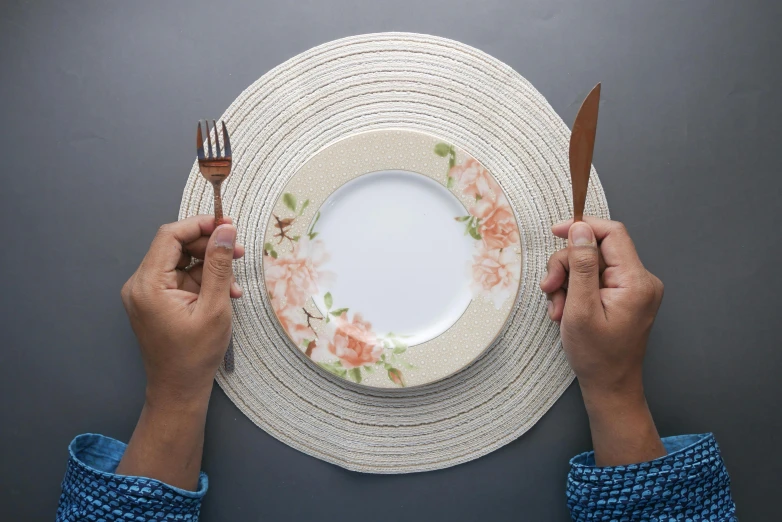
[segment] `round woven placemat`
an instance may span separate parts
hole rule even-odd
[[[516,439],[534,425],[571,383],[573,376],[562,351],[558,327],[547,318],[545,298],[538,288],[549,255],[565,245],[550,234],[550,225],[571,215],[568,149],[570,130],[531,84],[505,64],[467,45],[441,38],[417,34],[383,33],[345,38],[313,48],[272,69],[242,93],[222,116],[230,131],[233,148],[233,172],[223,187],[226,213],[234,217],[248,253],[235,266],[236,277],[245,290],[244,297],[234,302],[235,372],[217,374],[218,383],[240,410],[266,432],[300,451],[351,470],[376,473],[409,473],[444,468],[478,458]],[[286,339],[266,296],[262,271],[262,251],[267,220],[287,181],[315,152],[349,134],[376,129],[411,129],[433,134],[467,151],[493,173],[507,194],[519,222],[524,255],[521,289],[503,334],[474,364],[440,382],[399,390],[366,388],[337,378],[319,369]],[[212,192],[194,164],[183,195],[179,218],[212,211]],[[593,169],[586,213],[608,218],[608,209],[597,175]]]

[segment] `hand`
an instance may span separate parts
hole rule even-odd
[[[603,465],[648,460],[665,454],[646,404],[642,381],[642,368],[648,337],[663,296],[663,285],[659,279],[645,269],[624,226],[617,222],[588,217],[584,221],[574,224],[570,221],[556,225],[551,229],[557,237],[568,238],[568,247],[553,254],[549,260],[547,275],[541,283],[541,289],[549,296],[549,318],[560,323],[563,348],[578,379],[590,418],[597,462]]]
[[[244,247],[235,244],[236,230],[230,219],[215,229],[213,216],[201,215],[161,227],[141,265],[123,287],[121,295],[133,329],[139,341],[147,377],[146,403],[116,473],[154,478],[178,487],[194,490],[198,483],[203,444],[205,418],[214,377],[230,341],[232,313],[230,299],[241,297],[242,291],[233,278],[232,260],[244,256]],[[193,259],[200,261],[191,266]]]
[[[213,379],[230,341],[231,329],[231,306],[229,297],[238,298],[243,292],[235,282],[232,271],[232,260],[245,254],[242,245],[235,246],[236,230],[229,220],[215,230],[213,216],[201,215],[163,226],[159,230],[139,268],[124,285],[121,295],[133,329],[139,341],[146,371],[148,395],[172,396],[177,399],[188,399],[199,394],[204,388],[211,389]],[[193,258],[199,261],[190,267]]]

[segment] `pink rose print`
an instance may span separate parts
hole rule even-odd
[[[484,198],[476,202],[470,210],[470,214],[480,219],[478,230],[486,249],[500,249],[505,248],[520,241],[516,220],[510,207],[504,195],[500,194],[494,201]]]
[[[438,143],[433,151],[442,158],[449,157],[449,169],[447,175],[447,187],[451,187],[453,182],[460,193],[475,200],[468,210],[469,215],[455,217],[456,221],[464,224],[467,233],[476,240],[476,253],[473,259],[472,272],[472,288],[474,296],[482,296],[489,300],[499,309],[508,298],[514,295],[518,285],[520,274],[520,262],[515,248],[508,248],[520,242],[520,235],[513,211],[499,184],[477,160],[468,157],[461,165],[456,165],[456,153],[453,146],[446,143]]]
[[[282,327],[286,331],[297,346],[301,345],[305,339],[313,339],[316,335],[313,329],[306,324],[306,319],[303,310],[299,308],[288,307],[283,309],[274,309]]]
[[[455,166],[450,169],[448,175],[456,181],[458,187],[463,194],[470,196],[488,200],[493,202],[497,199],[498,195],[504,197],[500,187],[485,168],[474,159],[470,158],[464,164]]]
[[[478,243],[478,251],[474,258],[472,269],[472,286],[473,294],[482,296],[491,301],[499,310],[506,299],[513,295],[518,284],[520,272],[520,261],[513,249],[498,249],[488,250],[484,248],[482,243]]]
[[[306,235],[293,245],[292,253],[281,255],[276,259],[271,256],[265,256],[265,279],[275,312],[287,308],[302,308],[310,297],[318,292],[318,285],[329,285],[334,276],[331,272],[321,271],[320,266],[327,261],[329,257],[321,241],[312,241]]]
[[[333,338],[328,343],[328,351],[339,358],[343,367],[347,369],[359,367],[377,362],[383,352],[383,346],[371,328],[371,324],[362,318],[361,314],[355,313],[352,322],[345,318],[346,314],[339,316],[335,321]]]
[[[322,368],[339,377],[361,384],[364,374],[371,374],[373,364],[386,370],[389,380],[398,386],[405,386],[403,374],[395,365],[405,364],[401,357],[407,347],[400,338],[391,334],[380,339],[360,314],[354,314],[352,321],[348,319],[348,307],[333,308],[333,297],[329,291],[323,297],[324,311],[313,311],[310,302],[312,296],[319,294],[319,289],[328,287],[336,276],[322,268],[329,258],[322,241],[313,241],[318,234],[314,228],[321,214],[318,210],[305,234],[292,235],[291,229],[310,203],[309,198],[299,205],[293,193],[284,193],[281,202],[290,211],[297,214],[293,217],[279,217],[274,214],[273,238],[280,238],[276,243],[269,241],[263,246],[264,277],[271,303],[281,325],[295,345]]]

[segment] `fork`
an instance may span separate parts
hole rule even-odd
[[[208,120],[204,120],[208,150],[208,157],[205,153],[200,120],[197,126],[197,152],[200,171],[204,178],[212,184],[214,191],[214,207],[215,225],[219,226],[223,221],[221,193],[221,184],[230,173],[232,162],[230,139],[225,124],[221,121],[224,149],[222,156],[218,135],[218,130],[215,120],[211,120],[215,138],[215,153],[213,155],[211,135]]]
[[[197,152],[199,168],[204,178],[212,184],[214,192],[214,208],[215,228],[223,223],[223,215],[221,193],[221,184],[230,175],[232,162],[230,139],[224,122],[221,121],[223,144],[223,150],[221,154],[220,141],[216,122],[212,119],[212,124],[215,140],[215,154],[213,154],[211,135],[208,120],[204,120],[208,150],[208,156],[204,150],[204,142],[200,120],[197,125]],[[233,343],[231,342],[226,351],[224,358],[224,367],[227,372],[234,372],[234,362]]]

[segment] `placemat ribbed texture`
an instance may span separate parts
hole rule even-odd
[[[571,217],[568,147],[570,131],[538,91],[510,67],[472,47],[443,38],[407,33],[380,33],[347,38],[321,45],[297,56],[268,72],[241,94],[222,116],[231,133],[234,171],[223,186],[225,213],[234,217],[247,256],[235,263],[236,276],[246,294],[234,303],[235,373],[217,375],[218,383],[241,411],[266,432],[300,451],[351,470],[376,473],[409,473],[445,468],[483,456],[524,434],[553,404],[574,378],[560,344],[558,327],[547,318],[545,298],[538,288],[549,255],[565,245],[550,234],[550,224]],[[270,212],[287,181],[316,151],[349,134],[370,130],[400,128],[432,133],[466,150],[492,172],[505,190],[519,220],[524,257],[521,290],[503,335],[470,367],[440,382],[401,390],[364,388],[334,377],[312,364],[287,338],[277,322],[265,292],[262,271],[263,235]],[[212,192],[194,163],[184,194],[179,217],[212,212]],[[586,213],[608,218],[608,210],[602,188],[593,168]]]

